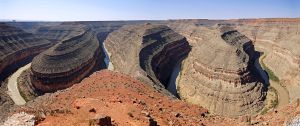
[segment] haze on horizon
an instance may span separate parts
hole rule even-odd
[[[204,0],[137,0],[0,0],[0,19],[12,20],[43,21],[90,21],[113,20],[156,20],[179,19],[226,19],[249,18],[300,18],[300,0]]]

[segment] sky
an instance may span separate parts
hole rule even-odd
[[[0,19],[40,21],[90,21],[113,20],[157,20],[180,19],[226,19],[249,18],[295,18],[300,17],[300,0],[0,0]]]

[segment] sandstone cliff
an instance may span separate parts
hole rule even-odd
[[[254,47],[250,39],[233,29],[226,27],[201,27],[194,25],[189,25],[188,27],[176,26],[171,26],[185,36],[186,36],[193,48],[188,57],[183,63],[180,79],[177,85],[179,94],[182,99],[195,104],[198,104],[210,110],[209,111],[218,115],[235,116],[258,113],[264,106],[264,101],[266,94],[266,86],[264,86],[255,70],[254,63],[257,57]]]
[[[52,92],[69,87],[74,84],[78,82],[89,74],[93,69],[97,65],[96,63],[100,56],[99,50],[99,43],[97,40],[97,36],[90,30],[88,30],[72,38],[63,41],[57,44],[34,58],[32,64],[31,70],[32,72],[31,81],[34,87],[39,90],[43,92]]]
[[[0,76],[0,81],[1,81],[6,78],[9,74],[15,70],[22,64],[24,64],[25,60],[30,60],[34,56],[52,45],[51,42],[37,37],[30,33],[27,33],[20,29],[10,26],[7,25],[3,23],[0,23]]]
[[[128,74],[148,83],[154,83],[163,87],[162,85],[167,86],[173,67],[183,58],[188,55],[191,48],[185,38],[167,27],[160,25],[145,24],[141,25],[128,25],[121,28],[109,34],[109,35],[105,42],[106,47],[107,51],[111,53],[111,61],[116,71]]]
[[[264,53],[265,58],[263,60],[264,64],[274,73],[274,75],[278,77],[278,83],[282,84],[287,89],[289,93],[290,101],[295,101],[300,95],[300,49],[299,51],[300,43],[300,19],[259,19],[257,20],[247,20],[237,21],[243,25],[236,26],[236,30],[237,29],[248,37],[254,40],[254,44],[256,48],[260,51]]]

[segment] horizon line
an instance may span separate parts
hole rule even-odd
[[[181,20],[216,20],[214,21],[223,20],[245,20],[262,19],[300,19],[300,17],[265,17],[267,18],[261,17],[263,18],[260,17],[256,18],[222,18],[218,19],[210,18],[186,18],[168,19],[127,19],[123,19],[117,20],[119,19],[113,20],[31,20],[13,19],[0,19],[0,22],[87,22],[108,21],[164,21]]]

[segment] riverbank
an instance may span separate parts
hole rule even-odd
[[[107,66],[108,71],[109,70],[113,70],[112,71],[114,70],[114,66],[113,65],[111,61],[110,63],[111,53],[108,52],[104,42],[103,43],[103,49],[105,53],[104,63],[105,62]]]
[[[275,76],[271,70],[264,64],[264,60],[266,55],[265,53],[263,56],[262,55],[259,61],[262,65],[263,63],[263,69],[266,70],[271,71],[269,72],[268,72],[270,80],[269,78],[269,86],[273,87],[277,92],[278,96],[278,103],[277,107],[281,107],[286,105],[289,104],[289,94],[286,88],[281,85],[280,86],[280,81],[277,76]],[[270,73],[272,74],[274,75],[270,75]],[[273,78],[270,78],[271,77]]]
[[[21,95],[19,91],[18,84],[17,80],[18,78],[24,70],[29,69],[31,65],[31,63],[28,64],[20,68],[8,78],[8,82],[7,87],[8,89],[7,94],[9,95],[16,105],[23,105],[27,102],[25,100]]]
[[[19,76],[17,81],[18,83],[18,85],[19,91],[21,95],[25,100],[26,102],[32,100],[41,95],[43,95],[43,93],[36,90],[35,89],[32,84],[31,81],[30,74],[31,76],[31,71],[32,70],[28,69],[24,71],[23,71],[20,76]]]

